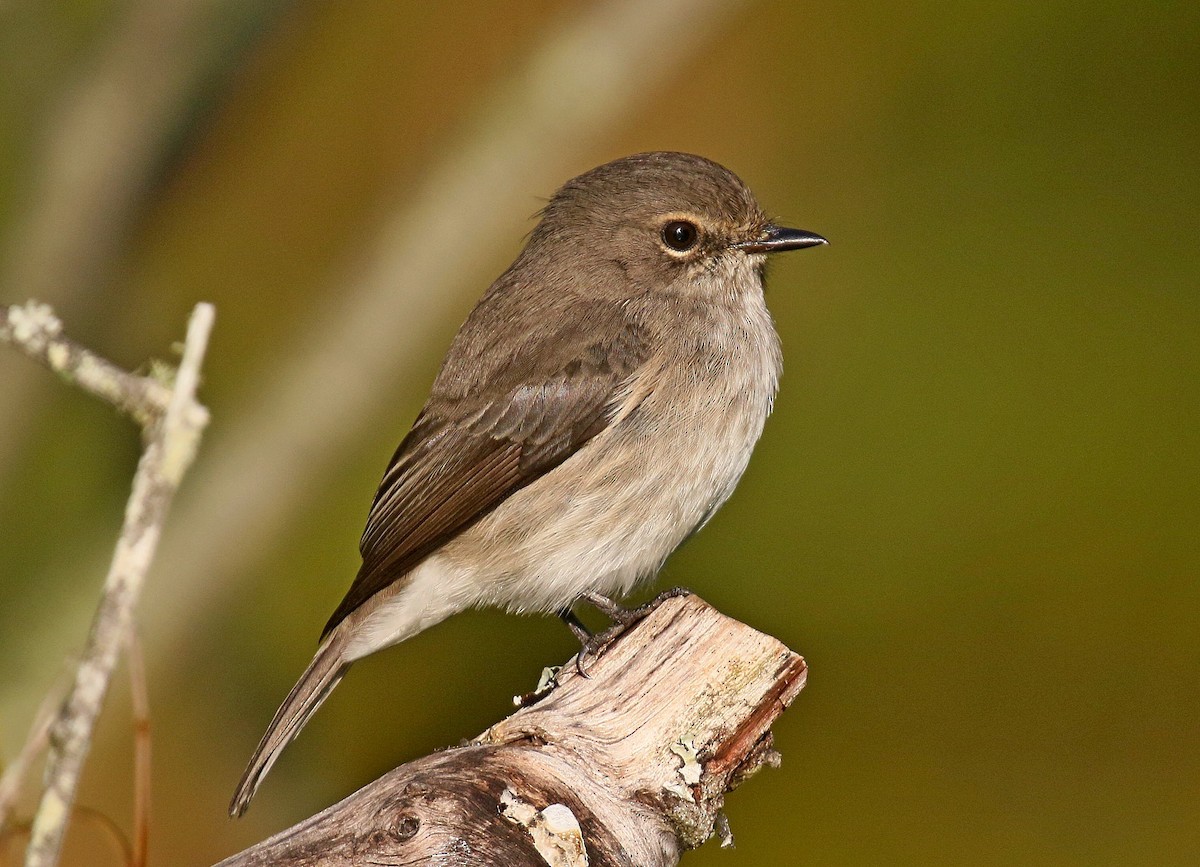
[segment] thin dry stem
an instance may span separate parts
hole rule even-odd
[[[52,370],[68,382],[105,401],[146,427],[164,414],[171,398],[171,390],[157,380],[130,373],[85,348],[62,334],[62,324],[49,306],[35,301],[0,309],[0,340],[11,343],[26,355]]]
[[[33,822],[25,867],[52,867],[57,863],[96,721],[123,643],[129,638],[134,612],[176,488],[192,459],[207,415],[194,400],[199,371],[214,319],[213,306],[202,303],[195,308],[189,322],[184,352],[170,400],[160,418],[145,424],[146,444],[135,475],[122,529],[72,687],[53,724],[45,787]],[[21,327],[20,317],[14,325],[10,309],[3,337],[25,346],[43,346],[47,364],[56,367],[52,339],[59,339],[57,321],[48,309],[38,307],[40,327]],[[137,396],[123,395],[114,405],[136,405]]]
[[[127,660],[130,678],[134,741],[134,801],[132,851],[130,867],[146,867],[148,860],[148,850],[151,796],[151,754],[152,742],[151,721],[144,656],[136,628],[132,628],[127,639]]]
[[[0,778],[0,833],[7,831],[29,769],[49,744],[50,731],[66,691],[66,678],[46,693],[34,717],[34,721],[25,742],[17,756],[8,764]]]

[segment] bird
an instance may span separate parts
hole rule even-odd
[[[360,539],[361,568],[325,626],[315,657],[276,712],[236,788],[229,814],[242,816],[265,775],[356,660],[404,640],[467,608],[496,607],[515,613],[556,613],[586,639],[571,606],[582,600],[609,604],[655,576],[670,553],[705,524],[733,492],[773,407],[782,366],[781,344],[764,299],[764,272],[769,254],[828,244],[821,235],[772,223],[742,179],[716,162],[691,154],[661,151],[636,154],[603,164],[568,181],[549,199],[519,256],[483,295],[453,339],[425,404],[386,468]]]

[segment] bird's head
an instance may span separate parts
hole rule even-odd
[[[825,238],[810,232],[778,226],[768,219],[750,189],[733,172],[710,160],[683,152],[655,152],[632,155],[597,167],[565,183],[546,206],[526,252],[569,284],[589,286],[592,293],[609,291],[627,296],[644,292],[665,292],[701,295],[761,288],[761,273],[768,254],[826,244]]]

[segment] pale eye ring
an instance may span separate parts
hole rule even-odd
[[[694,223],[683,220],[675,220],[666,224],[662,230],[661,235],[664,244],[669,248],[677,252],[686,252],[694,248],[699,240],[699,230]]]

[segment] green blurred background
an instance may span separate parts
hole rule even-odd
[[[716,519],[669,562],[658,585],[687,584],[723,611],[781,639],[809,660],[810,684],[775,728],[784,766],[758,776],[728,801],[737,849],[686,854],[684,864],[1200,864],[1200,5],[1177,3],[706,3],[669,10],[658,65],[627,57],[635,85],[573,136],[519,129],[525,110],[513,97],[531,56],[601,6],[550,0],[505,4],[37,1],[0,4],[0,302],[36,296],[55,305],[72,335],[128,367],[170,354],[195,301],[214,301],[219,311],[202,393],[214,420],[178,504],[142,607],[154,725],[153,865],[207,865],[333,802],[397,763],[480,732],[574,644],[553,620],[469,613],[359,664],[276,767],[244,821],[225,819],[226,800],[261,731],[305,662],[357,565],[356,541],[381,470],[417,410],[452,332],[490,280],[512,259],[542,200],[565,178],[623,153],[668,147],[705,154],[738,171],[774,215],[832,238],[832,247],[776,262],[768,295],[785,346],[786,372],[776,410],[740,489]],[[7,349],[0,357],[0,745],[11,757],[41,695],[82,641],[140,447],[131,425]],[[444,285],[390,274],[398,369],[369,368],[355,412],[326,413],[323,400],[353,387],[333,374],[296,383],[306,351],[358,303],[353,288],[376,254],[419,239],[423,228],[392,219],[442,198],[446,164],[490,135],[551,139],[508,178],[516,198],[459,195],[448,203],[465,227],[426,253],[452,275]],[[130,694],[122,675],[111,694],[83,785],[81,801],[130,826]],[[615,73],[583,65],[537,97],[568,114],[591,108],[587,81]],[[67,863],[118,864],[95,827],[80,822]],[[283,419],[272,401],[288,388],[312,395],[312,414]],[[44,239],[31,226],[50,196],[53,177],[68,192]],[[264,489],[268,503],[207,537],[205,527]],[[96,132],[142,105],[142,132],[108,140]],[[87,169],[116,186],[87,198]],[[354,359],[368,340],[343,339],[335,354]],[[291,488],[255,471],[273,458]],[[262,441],[274,423],[297,438]]]

